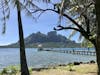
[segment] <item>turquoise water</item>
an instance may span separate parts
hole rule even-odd
[[[96,60],[96,57],[94,56],[90,56],[80,55],[76,55],[64,53],[53,52],[45,51],[37,51],[37,49],[35,48],[26,48],[27,59],[28,65],[28,66],[35,67],[45,67],[49,65],[65,64],[70,63],[76,61],[88,62],[88,61],[92,60]],[[19,58],[20,60],[19,55],[19,48],[0,48],[0,69],[1,69],[8,66],[12,65],[16,65],[20,64],[20,62]]]

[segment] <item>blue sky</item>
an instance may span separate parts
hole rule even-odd
[[[41,32],[46,34],[48,32],[53,30],[53,27],[56,27],[58,20],[58,16],[59,18],[58,14],[49,12],[47,12],[41,15],[39,19],[36,21],[32,19],[34,18],[30,17],[29,17],[24,14],[26,12],[22,12],[22,20],[23,24],[24,36],[25,37],[29,36],[31,33],[37,33],[35,32],[41,31]],[[10,18],[7,22],[6,29],[6,33],[4,34],[1,33],[0,36],[0,45],[6,45],[17,42],[19,38],[18,37],[18,28],[17,23],[18,25],[17,20],[16,9],[11,10],[13,9],[11,8]],[[63,35],[67,37],[68,37],[69,33],[69,31],[64,31],[66,30],[62,31],[58,31],[58,33]],[[62,24],[63,24],[67,25],[69,21],[65,19]],[[78,42],[77,38],[77,34],[76,36],[71,39],[72,40],[76,40],[74,41]],[[2,32],[2,23],[0,23],[1,24],[0,27],[0,32]],[[42,6],[41,4],[40,6]],[[43,7],[45,7],[44,5]]]

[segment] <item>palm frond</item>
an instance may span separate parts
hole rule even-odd
[[[72,30],[68,38],[70,39],[71,38],[78,33],[76,32],[78,31]]]
[[[27,1],[25,5],[27,7],[32,10],[36,10],[39,9],[37,10],[41,9],[33,2],[29,1]]]
[[[2,0],[0,1],[1,9],[0,10],[2,11],[2,15],[1,19],[3,27],[2,30],[3,28],[2,33],[4,34],[6,30],[6,20],[9,19],[10,15],[9,0]]]
[[[27,16],[32,16],[32,14],[28,8],[20,2],[19,5],[20,3],[20,8],[21,10],[25,10]]]
[[[81,41],[83,37],[81,33],[80,34],[78,40]]]
[[[13,0],[9,1],[11,2],[13,8],[15,8],[17,4],[17,0]]]

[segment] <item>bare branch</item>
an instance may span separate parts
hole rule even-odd
[[[67,29],[71,29],[75,30],[79,32],[87,39],[91,40],[92,39],[88,39],[90,38],[88,37],[92,35],[88,35],[87,31],[84,30],[84,28],[82,28],[82,26],[78,24],[75,20],[68,15],[64,13],[61,15],[67,18],[74,24],[79,28],[68,27],[64,27],[60,25],[59,24],[58,28],[55,28],[54,26],[54,30],[59,30],[57,31]],[[60,11],[59,11],[52,9],[39,9],[41,10],[36,10],[31,13],[43,12],[43,13],[47,11],[52,11],[58,14],[60,14]]]
[[[91,36],[86,33],[88,32],[85,32],[79,29],[72,27],[64,27],[60,25],[59,26],[58,25],[56,29],[54,26],[54,30],[58,31],[68,29],[74,30],[79,32],[87,39],[91,41],[94,39],[90,39],[89,36]]]
[[[76,21],[66,14],[63,13],[62,15],[67,18],[74,24],[82,31],[86,32]],[[59,11],[52,9],[39,9],[41,10],[37,10],[31,13],[35,13],[41,11],[45,11],[43,13],[47,11],[52,11],[58,14],[60,14],[60,11]]]
[[[64,27],[60,25],[56,27],[59,27],[57,28],[54,27],[54,30],[58,30],[57,31],[66,29],[70,29],[75,30],[81,33],[82,33],[82,31],[76,28],[72,27]]]

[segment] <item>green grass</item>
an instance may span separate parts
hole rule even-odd
[[[2,69],[4,70],[1,70],[0,75],[16,75],[20,73],[20,66],[9,66],[5,68]],[[30,66],[29,71],[31,75],[32,72],[32,68]]]

